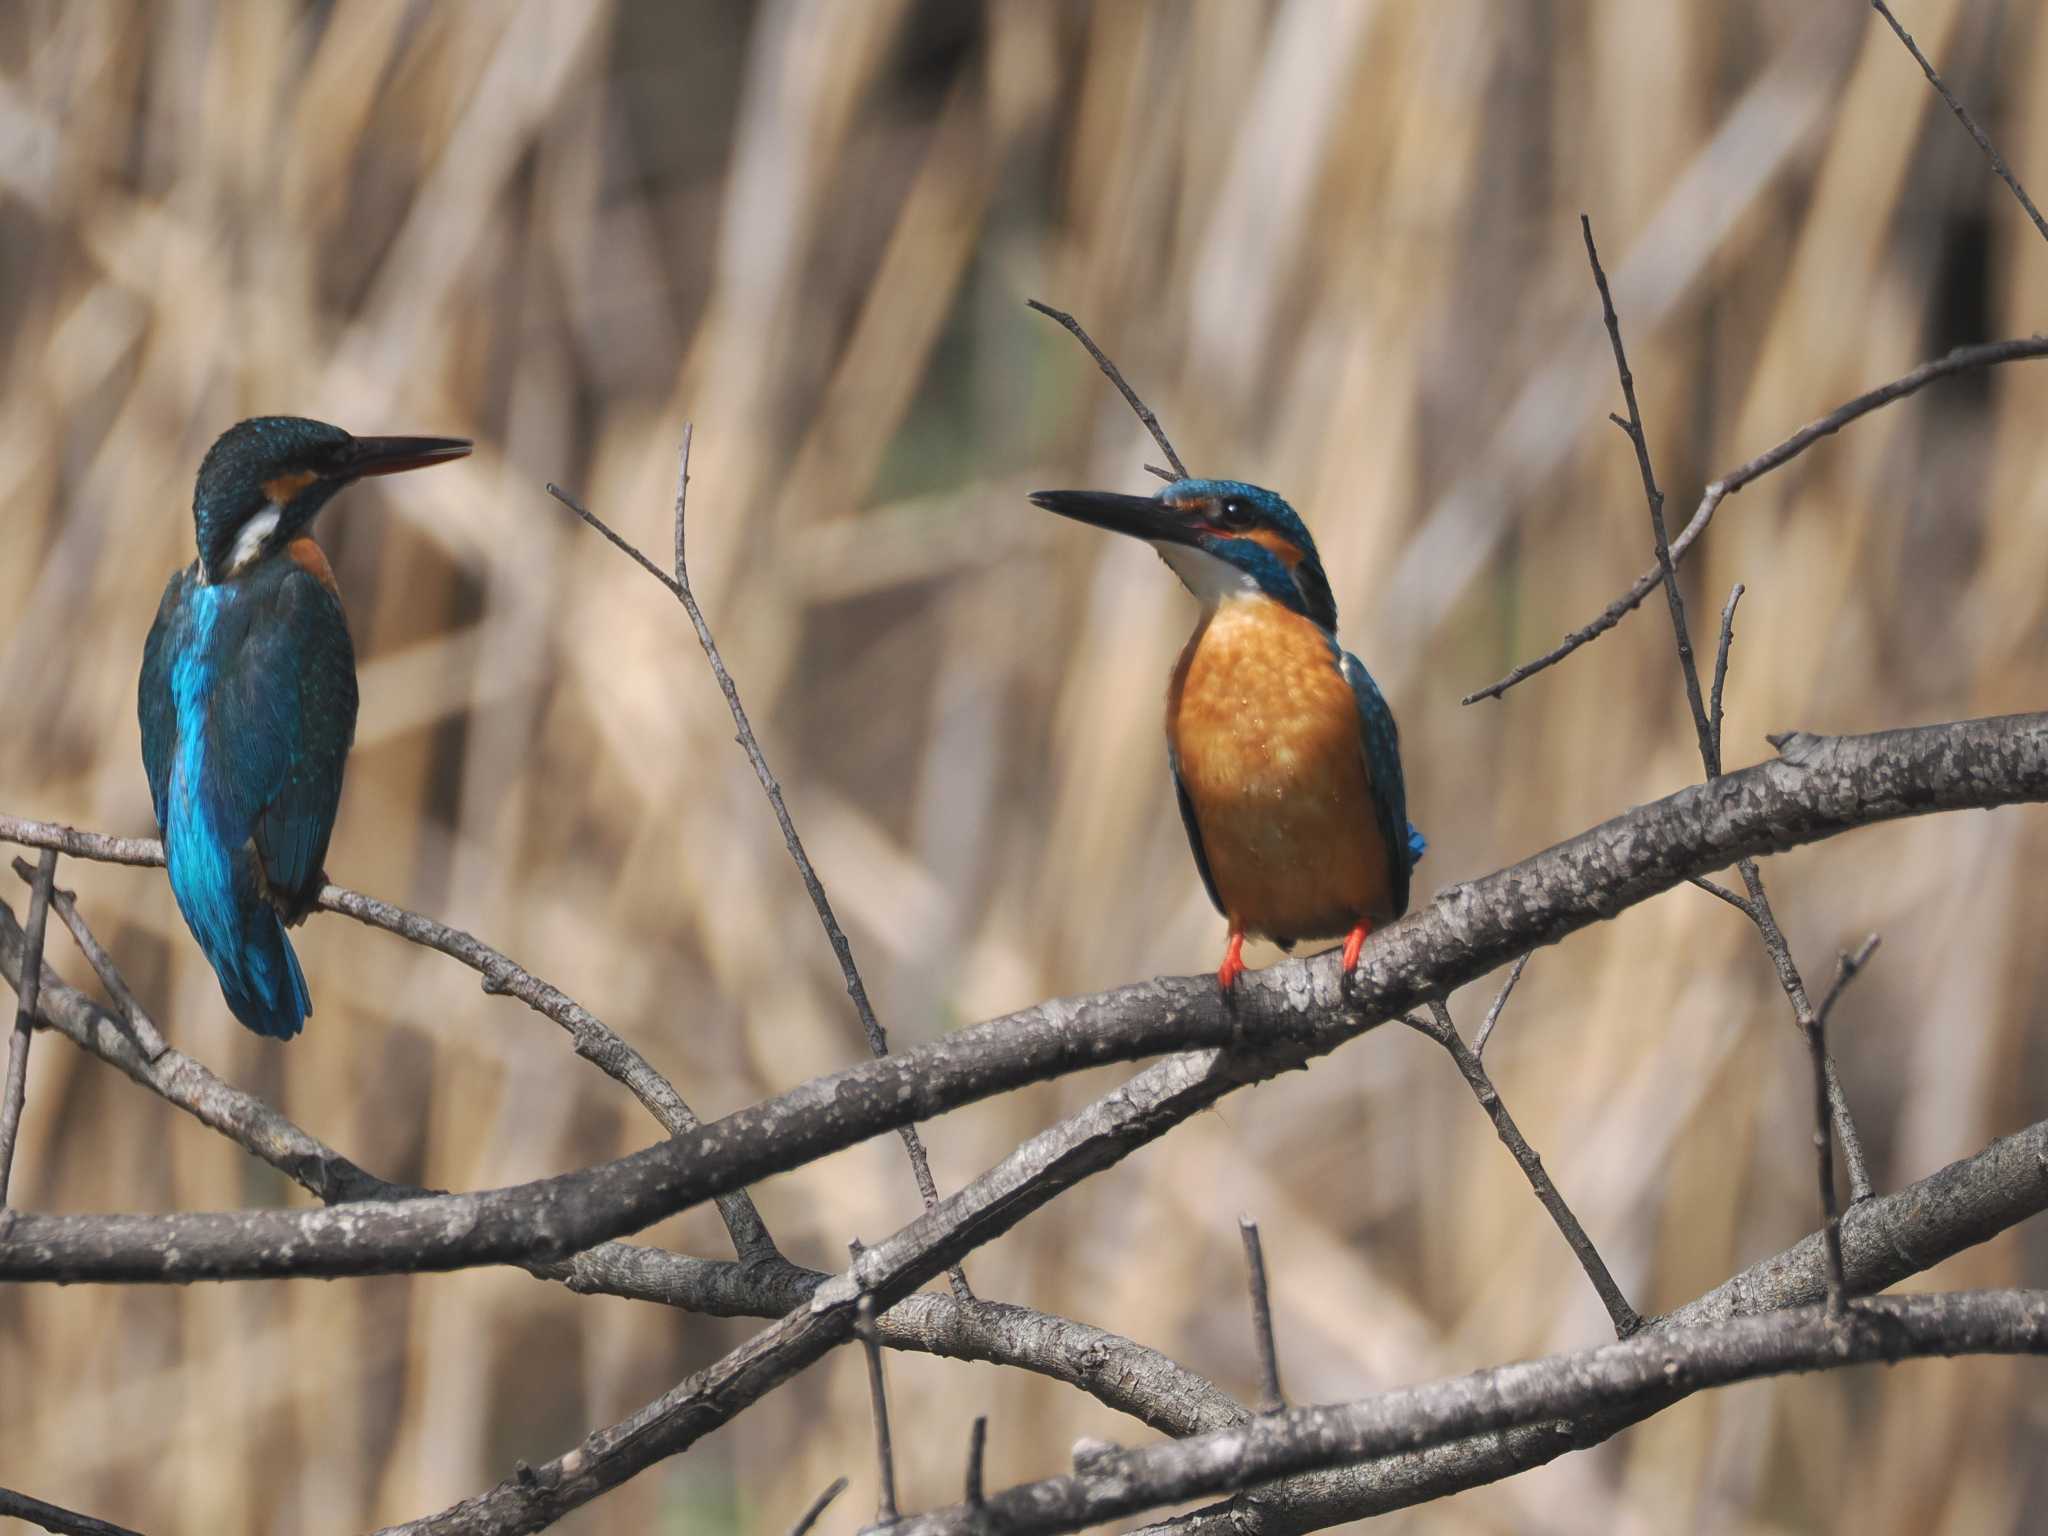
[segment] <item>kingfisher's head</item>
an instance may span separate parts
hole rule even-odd
[[[1196,597],[1211,606],[1233,595],[1264,594],[1334,633],[1337,621],[1334,599],[1308,529],[1290,505],[1271,490],[1236,481],[1188,478],[1172,482],[1150,498],[1108,492],[1058,491],[1032,493],[1030,500],[1040,507],[1089,524],[1147,540]]]
[[[304,529],[334,494],[357,478],[423,467],[467,455],[473,445],[466,439],[431,437],[358,438],[327,423],[296,417],[258,417],[233,425],[213,443],[199,469],[194,497],[195,534],[205,579],[211,583],[236,575],[285,546]]]

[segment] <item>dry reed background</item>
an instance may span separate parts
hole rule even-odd
[[[1149,444],[1075,346],[1020,302],[1038,295],[1080,314],[1150,396],[1193,467],[1280,486],[1317,529],[1347,624],[1402,716],[1425,897],[1698,776],[1666,624],[1656,609],[1498,705],[1456,700],[1595,611],[1646,563],[1647,532],[1574,215],[1590,210],[1616,284],[1662,477],[1682,517],[1703,482],[1862,388],[1961,342],[2034,330],[2048,298],[2048,253],[1889,33],[1857,3],[1003,3],[106,5],[6,2],[0,54],[0,807],[130,834],[149,830],[132,680],[163,577],[189,556],[189,477],[211,435],[244,413],[299,411],[365,430],[473,433],[470,464],[350,494],[322,525],[353,613],[365,706],[330,871],[474,930],[591,1005],[715,1113],[863,1055],[836,973],[679,611],[540,491],[556,479],[659,552],[680,424],[696,420],[691,572],[897,1041],[1061,993],[1214,964],[1222,935],[1190,868],[1163,768],[1157,701],[1191,609],[1152,557],[1031,511],[1021,493],[1048,483],[1140,488]],[[334,1533],[437,1508],[633,1407],[750,1331],[487,1272],[370,1281],[0,1294],[0,1481],[157,1531]],[[1390,1029],[1181,1129],[969,1261],[981,1291],[1122,1329],[1245,1391],[1253,1375],[1234,1216],[1263,1223],[1290,1390],[1324,1400],[1600,1338],[1596,1300],[1444,1057]],[[1860,729],[2038,706],[2048,683],[2048,485],[2037,471],[2048,371],[2018,367],[1948,385],[1870,421],[1725,506],[1687,578],[1703,626],[1737,577],[1749,582],[1728,698],[1730,761],[1754,760],[1766,729]],[[1535,959],[1492,1049],[1501,1088],[1639,1306],[1667,1308],[1813,1227],[1804,1055],[1753,933],[1704,894],[1679,890]],[[645,1144],[653,1123],[546,1026],[446,961],[328,918],[300,941],[320,1012],[289,1049],[233,1025],[156,872],[63,867],[172,1039],[389,1178],[464,1189],[531,1178]],[[2048,1520],[2039,1366],[1993,1358],[1748,1386],[1686,1403],[1602,1450],[1383,1524],[1432,1531],[2017,1532]],[[1811,973],[1871,927],[1889,941],[1835,1034],[1881,1184],[1911,1179],[2043,1114],[2037,812],[1891,826],[1772,862],[1778,907]],[[17,1193],[42,1209],[200,1208],[304,1198],[220,1139],[55,1041],[36,1051]],[[873,1499],[860,1361],[844,1351],[697,1449],[564,1523],[569,1531],[778,1530],[839,1471],[856,1481],[831,1530]],[[1076,1436],[1143,1434],[1072,1390],[1018,1374],[900,1355],[890,1362],[906,1503],[955,1497],[968,1416],[990,1414],[992,1480],[1056,1469]],[[2023,176],[2048,183],[2047,24],[2030,6],[1909,0],[1901,12]],[[887,1137],[755,1192],[791,1256],[829,1267],[916,1208],[900,1146]],[[1107,1077],[977,1105],[928,1129],[940,1183],[952,1188]],[[2038,1227],[1956,1260],[1922,1284],[2043,1283]],[[653,1236],[718,1254],[716,1221],[697,1211]]]

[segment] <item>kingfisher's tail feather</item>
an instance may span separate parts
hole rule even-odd
[[[1407,830],[1407,840],[1409,856],[1411,866],[1420,861],[1428,846],[1425,837],[1411,822]]]
[[[279,919],[268,903],[259,902],[243,910],[244,923],[235,967],[215,965],[224,997],[238,1020],[257,1034],[286,1040],[298,1035],[313,1007],[300,963]]]
[[[190,835],[189,824],[174,816],[166,838],[172,888],[188,925],[215,972],[225,1001],[242,1024],[258,1034],[283,1040],[298,1035],[312,1009],[308,985],[276,911],[266,897],[251,849],[224,856],[214,841]]]

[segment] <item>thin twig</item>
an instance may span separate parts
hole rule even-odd
[[[1754,922],[1756,916],[1755,909],[1746,898],[1707,877],[1697,876],[1689,878],[1689,883],[1730,905]]]
[[[1150,464],[1145,467],[1153,473],[1167,479],[1186,479],[1188,473],[1154,414],[1128,383],[1118,368],[1098,346],[1073,316],[1034,299],[1026,299],[1027,306],[1052,319],[1070,331],[1089,353],[1103,373],[1119,391],[1165,455],[1174,472],[1170,477]]]
[[[791,1527],[790,1536],[805,1536],[832,1502],[849,1486],[849,1480],[844,1476],[840,1476],[814,1499],[796,1523]]]
[[[1474,1042],[1473,1055],[1482,1060],[1485,1048],[1510,996],[1532,956],[1532,952],[1523,954],[1516,959],[1507,978],[1487,1012]]]
[[[1709,708],[1713,754],[1714,776],[1718,776],[1719,767],[1723,760],[1723,694],[1733,636],[1734,621],[1738,604],[1747,589],[1739,580],[1733,586],[1722,613]]]
[[[1749,914],[1758,931],[1792,1009],[1794,1025],[1805,1035],[1813,1013],[1801,974],[1771,908],[1755,858],[1745,856],[1737,865],[1749,893]],[[1831,1056],[1824,1056],[1824,1068],[1836,1131],[1842,1145],[1844,1161],[1850,1178],[1852,1203],[1869,1198],[1874,1190],[1858,1132],[1850,1112],[1837,1067]]]
[[[876,1524],[884,1527],[894,1524],[899,1518],[889,1416],[874,1298],[864,1293],[858,1303],[855,1329],[865,1354],[870,1390],[871,1409],[875,1427],[878,1470],[878,1503]],[[857,1270],[861,1247],[857,1242],[852,1247]]]
[[[1248,1215],[1240,1215],[1239,1223],[1247,1264],[1250,1302],[1255,1342],[1260,1364],[1261,1394],[1258,1411],[1261,1415],[1282,1412],[1286,1405],[1280,1382],[1275,1339],[1261,1239],[1257,1225]]]
[[[698,1127],[702,1123],[672,1084],[651,1063],[581,1004],[470,934],[370,896],[330,884],[322,889],[317,905],[457,960],[480,975],[486,992],[511,996],[569,1033],[577,1053],[630,1090],[672,1137]],[[155,840],[116,838],[59,825],[0,816],[0,840],[65,853],[72,857],[137,866],[162,867],[162,845]],[[742,1189],[721,1195],[717,1204],[738,1256],[747,1262],[777,1257],[776,1247],[749,1195]],[[132,998],[121,1004],[133,1014]]]
[[[1827,1020],[1846,986],[1869,960],[1881,941],[1878,935],[1872,932],[1854,954],[1844,952],[1839,958],[1836,976],[1806,1030],[1812,1063],[1815,1124],[1814,1136],[1827,1271],[1826,1312],[1831,1319],[1840,1319],[1846,1306],[1847,1294],[1840,1228],[1840,1215],[1834,1190],[1828,1073],[1829,1060],[1825,1043]]]
[[[140,1536],[132,1529],[71,1511],[5,1488],[0,1488],[0,1517],[11,1517],[63,1536]]]
[[[1703,702],[1682,599],[1662,513],[1662,495],[1656,486],[1611,295],[1595,249],[1589,220],[1582,214],[1582,229],[1631,417],[1620,424],[1633,440],[1646,494],[1661,577],[1665,587],[1686,694],[1693,717],[1703,768],[1709,782],[1722,777],[1718,729]],[[1739,866],[1749,893],[1749,913],[1772,954],[1797,1022],[1810,1036],[1813,1013],[1807,1006],[1803,984],[1771,909],[1755,859],[1746,857]],[[1823,1056],[1822,1066],[1843,1141],[1845,1159],[1857,1173],[1860,1199],[1870,1189],[1859,1142],[1834,1065]],[[1717,656],[1716,701],[1721,692],[1738,588],[1723,611],[1723,639]]]
[[[645,554],[554,483],[547,484],[547,492],[662,583],[684,607],[734,721],[738,739],[771,806],[787,848],[828,938],[873,1056],[879,1058],[889,1055],[887,1036],[872,1007],[849,943],[796,829],[781,788],[769,766],[739,696],[738,690],[686,578],[685,539],[689,460],[694,424],[686,424],[680,450],[674,510],[674,576],[662,571]],[[934,1210],[939,1198],[922,1140],[914,1124],[899,1128],[925,1208]],[[964,1302],[973,1298],[963,1271],[957,1264],[948,1273],[956,1296]]]
[[[1904,29],[1883,0],[1872,0],[1873,7],[1888,24],[1917,62],[1930,82],[1987,157],[1994,171],[2009,187],[2040,234],[2048,240],[2048,223],[1983,130],[1948,87],[1910,34]]]
[[[27,1066],[36,1018],[46,920],[58,854],[53,850],[44,850],[34,872],[26,925],[27,953],[6,1066],[4,1088],[0,1090],[0,1208],[7,1204],[12,1164],[25,1105]]]
[[[261,1101],[220,1081],[201,1064],[168,1047],[62,886],[53,888],[51,903],[120,1010],[118,1022],[84,994],[60,983],[40,991],[41,1026],[54,1031],[284,1174],[325,1202],[408,1199],[424,1192],[383,1181],[316,1139]],[[1219,1388],[1141,1344],[1069,1319],[1012,1305],[959,1303],[949,1296],[920,1293],[903,1301],[877,1321],[884,1346],[1017,1367],[1062,1380],[1166,1434],[1184,1434],[1244,1418],[1244,1410]],[[805,1303],[830,1276],[777,1259],[725,1263],[612,1241],[585,1250],[564,1264],[527,1263],[521,1267],[579,1293],[612,1295],[722,1316],[778,1317]],[[19,971],[19,952],[10,946],[5,904],[0,902],[0,976]]]
[[[1706,487],[1695,513],[1670,546],[1671,560],[1679,563],[1706,529],[1722,500],[1802,454],[1807,448],[1868,413],[1913,394],[1930,383],[1954,375],[2004,363],[2048,357],[2048,336],[2038,335],[1958,348],[1851,400]],[[1557,647],[1516,667],[1500,679],[1463,697],[1463,705],[1498,697],[1522,681],[1553,666],[1618,625],[1664,579],[1661,562],[1642,573],[1632,586],[1585,626],[1566,635]]]
[[[1682,591],[1678,583],[1663,512],[1664,496],[1656,480],[1609,283],[1598,256],[1589,216],[1581,213],[1582,234],[1601,302],[1603,319],[1609,336],[1629,417],[1609,416],[1631,438],[1647,501],[1658,563],[1670,610],[1687,695],[1708,779],[1719,777],[1719,762],[1707,711],[1702,698],[1697,667],[1692,650]]]
[[[1592,1241],[1547,1174],[1538,1155],[1522,1135],[1477,1055],[1465,1045],[1443,1001],[1432,999],[1429,1006],[1433,1022],[1405,1015],[1403,1021],[1446,1048],[1494,1125],[1498,1137],[1515,1158],[1537,1196],[1567,1242],[1609,1314],[1618,1339],[1626,1339],[1642,1327],[1643,1319],[1625,1298]]]
[[[984,1463],[988,1420],[986,1415],[978,1415],[971,1426],[969,1447],[965,1478],[964,1501],[971,1507],[978,1507],[984,1502]]]

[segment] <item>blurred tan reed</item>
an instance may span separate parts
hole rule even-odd
[[[1080,351],[1023,298],[1072,309],[1128,370],[1194,468],[1278,486],[1316,528],[1356,648],[1401,714],[1425,897],[1697,776],[1667,625],[1656,607],[1497,705],[1456,700],[1590,616],[1646,564],[1647,530],[1575,216],[1590,211],[1609,263],[1663,483],[1683,511],[1706,481],[1851,395],[1957,343],[2035,329],[2048,291],[2048,252],[1889,33],[1862,8],[1733,3],[939,3],[102,5],[12,0],[0,39],[0,795],[9,812],[145,832],[133,675],[164,575],[189,556],[189,476],[221,426],[259,410],[480,439],[467,467],[350,495],[323,523],[353,615],[366,706],[330,867],[336,878],[476,930],[595,1009],[714,1114],[864,1053],[837,974],[680,612],[541,492],[555,479],[659,556],[681,423],[696,421],[691,574],[897,1040],[1059,993],[1214,965],[1221,942],[1171,808],[1156,703],[1191,609],[1152,557],[1034,513],[1022,493],[1051,483],[1143,488],[1149,443]],[[622,1414],[750,1331],[485,1272],[381,1282],[0,1293],[0,1481],[157,1531],[333,1533],[436,1508]],[[1597,1301],[1440,1051],[1395,1029],[1195,1122],[970,1260],[979,1290],[1125,1330],[1247,1394],[1255,1389],[1235,1216],[1262,1224],[1289,1390],[1318,1401],[1599,1338]],[[1852,729],[2038,706],[2048,685],[2048,372],[2022,366],[1945,386],[1868,421],[1728,504],[1686,574],[1703,629],[1736,578],[1748,583],[1728,693],[1729,760],[1753,761],[1767,729]],[[1668,1308],[1813,1227],[1804,1052],[1752,933],[1709,897],[1681,889],[1534,960],[1489,1052],[1501,1089],[1639,1307]],[[643,1145],[655,1126],[546,1027],[451,964],[341,923],[315,921],[300,942],[320,1011],[289,1049],[237,1029],[154,871],[63,868],[172,1038],[390,1179],[496,1186]],[[1987,1532],[2038,1528],[2048,1504],[2037,1367],[1987,1360],[1746,1387],[1691,1402],[1602,1449],[1383,1526],[1435,1531]],[[1775,901],[1810,975],[1870,928],[1888,941],[1832,1032],[1881,1184],[1897,1185],[2041,1115],[2039,815],[1901,824],[1772,862]],[[827,1531],[874,1507],[863,1367],[846,1350],[706,1444],[564,1524],[572,1531],[779,1531],[837,1473],[855,1480]],[[36,1051],[17,1193],[45,1209],[198,1208],[303,1198],[234,1149],[54,1042]],[[1066,1387],[903,1355],[889,1362],[904,1507],[956,1497],[971,1417],[988,1413],[991,1484],[1057,1468],[1076,1436],[1144,1433]],[[2047,23],[2029,7],[1913,0],[1900,13],[2025,178],[2048,185]],[[756,1191],[792,1256],[825,1266],[917,1208],[893,1137]],[[928,1128],[939,1181],[951,1188],[1109,1077],[982,1104]],[[2023,1230],[1943,1267],[1926,1284],[2044,1281],[2042,1237]],[[716,1219],[697,1211],[653,1236],[719,1254]],[[1492,985],[1456,1000],[1470,1030]]]

